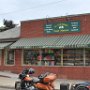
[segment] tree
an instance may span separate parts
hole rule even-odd
[[[8,20],[10,21],[4,19],[3,21],[3,25],[4,23],[5,27],[8,27],[8,29],[13,28],[17,25],[15,24],[14,24],[12,20]]]
[[[5,25],[0,27],[0,32],[13,28],[18,24],[14,24],[12,20],[8,20],[4,19],[3,21],[3,25]]]

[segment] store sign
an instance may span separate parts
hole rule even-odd
[[[49,24],[46,24],[44,27],[44,32],[48,34],[61,33],[75,32],[79,32],[80,30],[80,21],[74,21],[70,22],[61,22]]]

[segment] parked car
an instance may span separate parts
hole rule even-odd
[[[81,82],[83,83],[78,83],[71,85],[71,90],[90,90],[90,82]]]

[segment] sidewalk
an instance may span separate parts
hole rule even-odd
[[[0,71],[0,87],[7,88],[14,88],[15,87],[15,83],[18,79],[18,74],[16,74],[9,72],[4,71],[6,72],[4,72]],[[60,84],[63,83],[69,83],[69,85],[74,84],[72,83],[85,82],[81,80],[73,80],[61,79],[57,79],[55,82],[55,89],[59,89],[60,90]]]
[[[5,72],[0,71],[0,87],[9,88],[14,88],[15,82],[16,81],[18,80],[18,74],[15,74],[10,72],[4,71]]]

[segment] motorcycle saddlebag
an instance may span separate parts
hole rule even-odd
[[[46,83],[53,81],[56,79],[56,74],[50,73],[52,74],[47,75],[44,79],[43,81]]]
[[[48,89],[47,85],[46,85],[42,83],[36,83],[34,86],[39,89],[41,89],[48,90]]]

